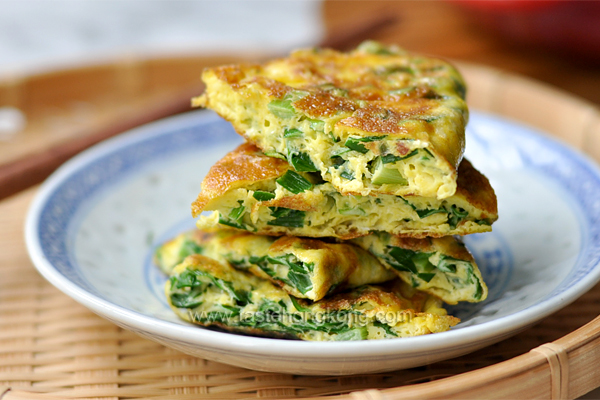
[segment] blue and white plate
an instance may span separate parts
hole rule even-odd
[[[332,342],[320,343],[251,337],[213,331],[190,325],[178,319],[168,307],[162,293],[162,287],[166,279],[151,263],[152,250],[161,242],[195,225],[190,213],[190,203],[196,198],[202,180],[211,165],[242,141],[229,124],[210,112],[198,111],[168,119],[142,127],[90,149],[65,164],[42,186],[28,214],[26,236],[29,252],[38,270],[55,286],[96,313],[125,328],[163,344],[193,355],[253,369],[288,373],[333,375],[375,372],[418,366],[467,353],[506,338],[570,303],[600,280],[600,174],[596,166],[579,153],[532,129],[499,117],[473,112],[467,134],[467,156],[490,180],[498,196],[500,218],[490,233],[467,236],[465,240],[478,262],[490,290],[489,298],[480,304],[451,307],[449,311],[463,320],[452,331],[413,338],[363,342]]]

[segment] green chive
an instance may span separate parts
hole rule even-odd
[[[276,197],[275,194],[269,192],[256,190],[258,191],[254,191],[253,196],[256,200],[261,201],[268,201],[273,199]]]
[[[352,138],[348,138],[344,145],[345,146],[350,149],[361,153],[364,154],[368,152],[368,149],[363,145],[356,139]]]
[[[284,138],[296,138],[301,137],[303,136],[303,132],[298,129],[294,128],[288,129],[289,128],[285,128],[284,131]]]
[[[352,180],[356,179],[355,178],[353,174],[353,173],[346,171],[342,171],[340,175],[341,177],[351,181]]]
[[[294,117],[296,115],[296,111],[292,105],[292,100],[276,100],[271,101],[267,106],[270,112],[276,116],[280,118],[287,119]]]
[[[418,272],[417,277],[425,281],[426,282],[430,282],[436,274],[434,273],[419,273]]]
[[[468,216],[468,211],[465,210],[461,208],[459,208],[454,205],[452,205],[449,213],[449,217],[448,222],[451,228],[456,228],[458,224]]]
[[[372,184],[376,185],[389,184],[393,184],[405,186],[408,185],[408,181],[404,178],[398,169],[385,167],[381,157],[377,157],[373,173],[371,180]]]
[[[412,259],[416,253],[413,251],[393,246],[389,246],[388,255],[392,257],[390,260],[388,257],[388,261],[396,270],[403,271],[410,272],[416,275],[417,271],[416,267]]]
[[[296,210],[280,207],[270,207],[271,215],[274,219],[266,223],[272,226],[295,227],[303,227],[304,225],[305,211]]]
[[[304,307],[299,303],[298,298],[297,300],[294,296],[290,296],[290,299],[293,305],[297,311],[302,312],[310,312],[311,310],[310,308]]]
[[[298,194],[308,190],[312,189],[313,185],[306,179],[297,173],[289,169],[284,175],[276,180],[276,182],[289,191],[295,194]]]
[[[417,154],[419,150],[417,149],[416,149],[404,156],[398,156],[391,154],[386,155],[381,157],[382,163],[385,164],[394,163],[401,160],[407,159]]]
[[[288,161],[296,171],[303,172],[318,172],[318,170],[307,153],[301,152],[290,153],[288,157]]]
[[[325,123],[324,121],[313,119],[309,119],[310,124],[310,128],[314,130],[315,131],[323,132],[324,131]]]
[[[269,157],[277,158],[279,159],[286,160],[286,157],[282,154],[275,151],[267,151],[263,152],[263,154]]]
[[[441,209],[432,209],[416,210],[417,213],[420,219],[422,219],[434,214],[441,213],[447,213],[447,210],[443,208],[439,208]]]

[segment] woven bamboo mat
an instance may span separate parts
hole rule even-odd
[[[135,398],[171,399],[209,398],[230,399],[253,398],[293,398],[346,393],[374,388],[382,389],[436,380],[488,366],[527,352],[533,348],[566,335],[595,317],[600,307],[600,285],[587,293],[573,304],[517,336],[469,355],[419,368],[381,374],[346,377],[307,377],[257,372],[192,357],[139,337],[95,315],[60,292],[42,278],[29,261],[23,241],[23,217],[35,190],[29,190],[0,203],[0,392],[9,391],[1,399],[112,399]]]
[[[256,372],[188,356],[137,336],[93,314],[47,283],[34,269],[27,255],[23,238],[23,223],[27,207],[36,190],[31,189],[0,202],[0,399],[107,399],[296,398],[353,393],[351,397],[357,399],[405,399],[398,389],[413,389],[414,397],[451,397],[444,390],[449,387],[456,398],[480,398],[485,391],[467,392],[462,383],[449,377],[471,377],[481,372],[493,388],[499,388],[493,397],[503,398],[501,390],[512,389],[505,377],[518,374],[524,398],[550,398],[552,379],[544,357],[526,357],[531,349],[559,338],[574,351],[569,354],[573,380],[566,383],[573,398],[600,385],[599,372],[592,368],[600,357],[600,351],[589,351],[587,345],[594,346],[599,321],[583,332],[573,335],[573,331],[594,319],[600,310],[600,286],[596,287],[571,305],[516,336],[469,355],[423,367],[389,373],[346,377],[308,377]],[[461,65],[470,87],[469,100],[472,107],[497,113],[537,127],[569,141],[574,146],[584,150],[596,160],[600,159],[600,115],[595,107],[540,84],[490,69]],[[364,390],[394,388],[389,391],[366,391]],[[502,365],[507,365],[502,374],[497,372]]]

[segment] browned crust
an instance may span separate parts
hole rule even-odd
[[[342,97],[334,96],[322,90],[318,90],[297,101],[293,104],[295,108],[301,110],[312,117],[329,117],[336,114],[338,112],[352,112],[356,111],[357,107],[353,102]]]
[[[260,206],[275,207],[280,207],[303,211],[316,211],[317,209],[318,203],[312,203],[308,201],[307,197],[301,194],[294,195],[286,196],[281,198],[263,202]]]
[[[497,199],[494,191],[488,179],[476,169],[472,165],[468,160],[464,159],[458,167],[457,186],[457,194],[463,195],[467,201],[475,207],[483,210],[482,218],[487,218],[493,221],[497,219],[498,210],[497,207]]]
[[[416,312],[421,311],[418,306],[411,301],[400,297],[394,293],[385,291],[376,286],[363,286],[361,288],[348,292],[335,295],[331,297],[322,299],[318,304],[322,309],[329,310],[346,310],[351,309],[354,305],[366,302],[373,304],[380,307],[390,308],[396,308],[405,312]]]
[[[208,202],[222,195],[228,191],[234,189],[244,187],[252,183],[277,178],[287,171],[290,167],[286,161],[265,156],[253,145],[248,143],[244,143],[213,165],[204,179],[201,185],[202,189],[195,202],[192,203],[192,214],[195,218],[203,211]]]

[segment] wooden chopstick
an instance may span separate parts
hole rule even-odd
[[[189,88],[161,100],[124,119],[117,118],[114,122],[91,131],[82,132],[78,139],[71,139],[42,151],[24,156],[0,166],[0,200],[40,183],[62,164],[75,155],[101,141],[138,126],[190,110],[190,98],[201,93],[203,87],[199,86],[194,88]],[[318,46],[344,50],[363,40],[379,29],[390,25],[396,22],[396,16],[381,13],[364,16],[361,20],[328,33]]]

